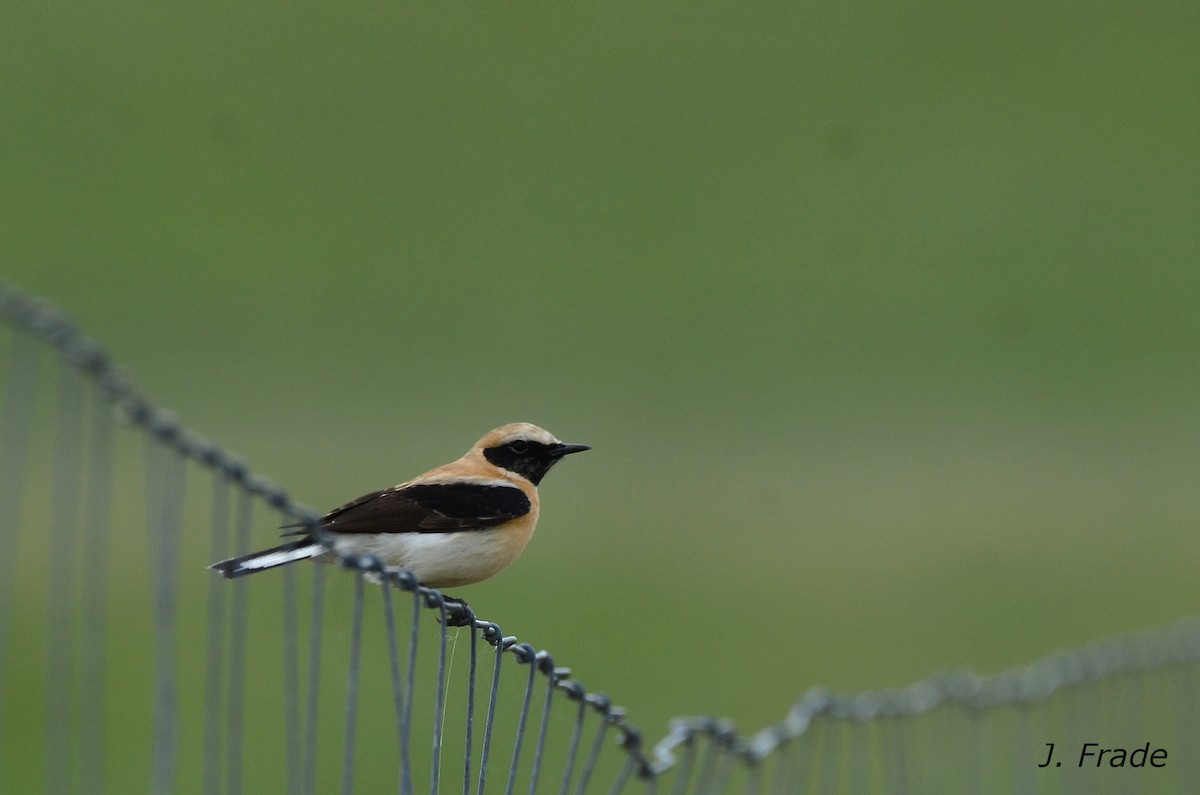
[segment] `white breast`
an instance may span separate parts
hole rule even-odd
[[[524,548],[526,538],[519,538],[511,532],[502,533],[492,530],[472,530],[463,532],[441,533],[348,534],[334,539],[335,551],[347,555],[375,555],[389,568],[400,568],[412,571],[422,584],[435,588],[454,587],[478,582],[492,576],[511,564]]]

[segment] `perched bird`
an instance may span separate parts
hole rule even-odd
[[[441,588],[472,584],[491,577],[514,562],[533,535],[539,512],[538,484],[552,466],[565,456],[590,449],[587,445],[563,443],[547,431],[530,423],[513,423],[496,428],[481,438],[463,457],[396,486],[369,493],[326,514],[320,525],[333,550],[344,555],[375,556],[387,567],[410,570],[426,587]],[[230,578],[259,572],[299,560],[327,555],[327,549],[305,530],[298,531],[304,538],[281,546],[215,563],[210,567]]]

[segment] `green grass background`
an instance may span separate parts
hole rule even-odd
[[[812,684],[848,689],[899,685],[946,666],[991,671],[1102,635],[1195,613],[1200,552],[1200,159],[1197,154],[1200,13],[1194,3],[1038,3],[579,5],[211,4],[121,2],[10,8],[0,32],[0,275],[65,307],[187,425],[228,445],[309,505],[325,509],[459,455],[487,428],[524,419],[596,448],[548,476],[536,542],[510,571],[459,595],[617,700],[654,737],[675,714],[716,713],[751,731],[777,719]]]

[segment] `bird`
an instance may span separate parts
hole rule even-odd
[[[537,425],[521,422],[503,425],[482,436],[462,458],[430,470],[401,484],[368,493],[331,511],[319,520],[321,539],[305,528],[291,532],[302,538],[279,546],[215,563],[209,566],[227,578],[241,577],[305,559],[328,559],[338,556],[375,556],[386,568],[409,570],[423,586],[437,589],[475,584],[504,570],[521,554],[534,532],[539,513],[538,485],[546,474],[562,457],[591,449],[588,445],[565,443]]]

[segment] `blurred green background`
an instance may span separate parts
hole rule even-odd
[[[1200,159],[1197,154],[1200,6],[1072,3],[483,6],[459,3],[415,10],[382,3],[294,6],[121,3],[12,7],[0,32],[0,275],[63,306],[189,426],[230,446],[308,505],[324,509],[457,456],[492,425],[526,419],[595,448],[547,477],[537,539],[504,575],[458,594],[623,704],[652,738],[677,714],[729,715],[747,732],[774,721],[812,684],[848,689],[899,685],[946,666],[992,671],[1104,634],[1167,621],[1196,610],[1200,551]],[[269,520],[256,530],[256,545],[273,539]]]

